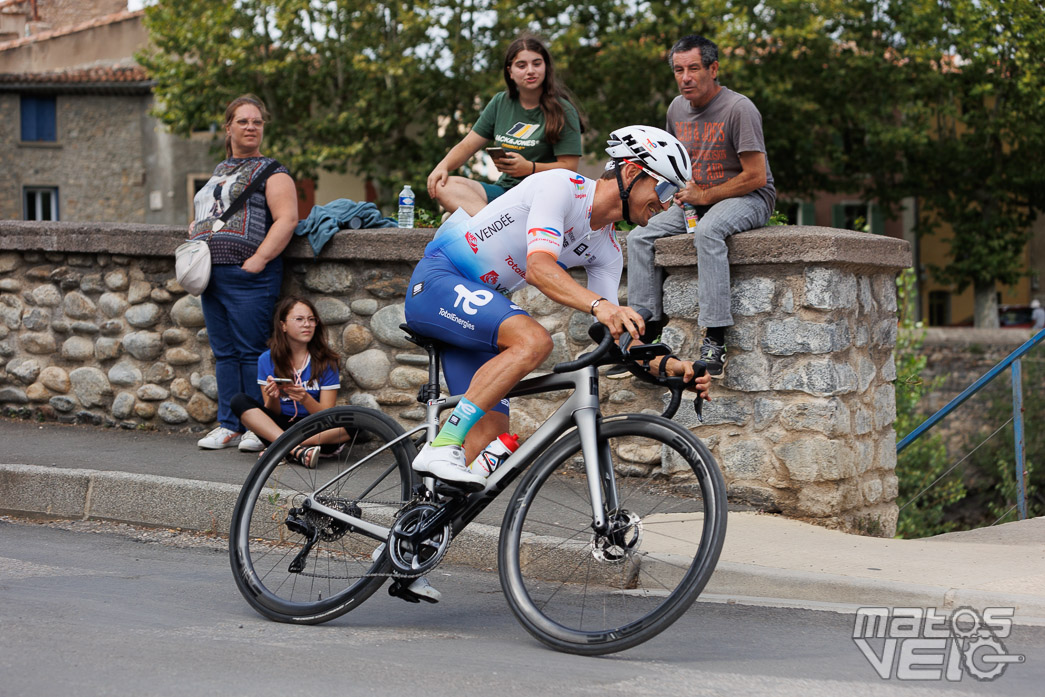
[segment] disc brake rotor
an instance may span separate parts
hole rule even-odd
[[[641,542],[643,531],[642,519],[636,514],[628,511],[619,511],[611,516],[609,523],[609,530],[605,535],[594,534],[591,541],[592,554],[595,559],[602,562],[614,564],[621,563],[628,559]]]

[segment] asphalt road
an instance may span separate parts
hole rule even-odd
[[[525,695],[783,695],[824,696],[973,694],[1040,695],[1045,672],[1045,628],[1016,627],[1004,643],[1009,652],[1027,656],[990,684],[966,676],[959,683],[882,681],[852,643],[853,616],[825,612],[700,603],[662,635],[635,649],[608,657],[586,658],[552,652],[533,640],[511,616],[494,574],[458,567],[441,567],[429,577],[445,596],[438,605],[412,605],[379,592],[359,609],[325,625],[302,627],[273,623],[252,612],[235,589],[222,540],[94,522],[37,524],[0,518],[0,695],[280,695],[322,692],[343,695],[453,695],[461,697]]]

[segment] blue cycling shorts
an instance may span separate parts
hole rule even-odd
[[[477,369],[499,353],[497,342],[500,325],[511,316],[527,313],[508,298],[479,282],[465,278],[442,252],[438,251],[434,255],[423,258],[412,273],[405,303],[405,316],[408,325],[417,332],[446,344],[441,352],[444,375],[452,395],[465,392]],[[493,410],[508,413],[507,400],[502,400]]]

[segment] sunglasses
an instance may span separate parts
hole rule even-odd
[[[676,193],[680,190],[679,186],[665,179],[659,175],[640,164],[624,158],[625,162],[636,166],[656,181],[654,189],[660,203],[666,203],[672,200]]]

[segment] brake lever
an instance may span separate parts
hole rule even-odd
[[[692,385],[699,378],[705,375],[707,370],[707,366],[705,361],[693,361],[694,377],[694,381],[687,384]],[[702,411],[704,396],[699,392],[694,399],[694,408],[697,418],[700,423],[704,422]]]

